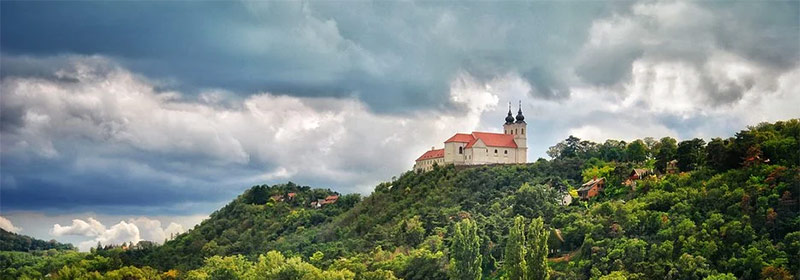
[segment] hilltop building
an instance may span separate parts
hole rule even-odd
[[[434,165],[443,165],[447,164],[462,165],[497,164],[527,163],[527,150],[526,123],[520,105],[516,118],[512,114],[511,108],[509,104],[509,110],[503,126],[504,133],[473,132],[469,133],[457,133],[444,142],[444,148],[440,149],[432,148],[417,159],[413,169],[417,171],[431,171]]]

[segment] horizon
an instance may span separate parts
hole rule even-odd
[[[415,158],[455,134],[476,131],[501,132],[507,104],[520,102],[528,123],[528,164],[546,156],[547,149],[571,135],[600,143],[608,139],[630,141],[647,137],[686,139],[727,138],[751,125],[800,118],[800,1],[736,2],[654,1],[449,3],[427,2],[352,2],[343,7],[335,2],[141,2],[2,2],[0,12],[0,166],[0,228],[37,238],[72,243],[84,250],[100,241],[114,243],[138,240],[161,241],[172,233],[186,231],[253,185],[289,182],[346,193],[369,194],[376,185],[413,168]]]

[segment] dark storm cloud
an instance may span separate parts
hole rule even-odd
[[[696,136],[701,131],[713,131],[716,137],[757,121],[785,118],[796,112],[798,44],[798,2],[596,2],[588,1],[424,2],[306,2],[286,1],[232,2],[3,2],[0,10],[2,98],[0,104],[2,211],[29,210],[199,213],[197,204],[226,202],[251,184],[293,181],[319,187],[332,187],[339,191],[368,193],[374,184],[408,169],[419,152],[458,131],[497,129],[507,101],[523,99],[531,130],[538,135],[529,139],[532,159],[571,133],[597,140],[651,136]]]
[[[402,112],[447,102],[448,81],[461,71],[492,77],[510,72],[523,72],[543,97],[562,97],[567,82],[564,76],[566,61],[580,46],[593,17],[604,14],[613,6],[600,3],[507,2],[502,5],[476,2],[349,2],[346,6],[339,2],[282,2],[275,2],[142,2],[2,2],[2,47],[5,53],[19,55],[96,54],[114,57],[126,67],[152,78],[166,81],[167,85],[189,93],[205,88],[222,88],[242,94],[267,91],[299,96],[357,97],[380,112]],[[23,64],[2,72],[31,73]]]

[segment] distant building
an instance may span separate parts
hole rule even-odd
[[[605,182],[605,178],[593,178],[593,179],[585,183],[577,190],[581,200],[587,200],[599,194],[599,192],[603,190]]]
[[[332,195],[328,196],[324,199],[317,199],[316,201],[312,201],[310,204],[312,208],[320,208],[325,205],[330,204],[332,204],[338,201],[339,195]]]
[[[679,172],[678,165],[678,161],[679,160],[675,159],[670,161],[666,163],[666,173],[669,174],[675,174]]]
[[[652,174],[652,170],[639,168],[634,168],[629,175],[629,180],[633,181],[637,180],[642,179]]]
[[[513,116],[509,105],[509,110],[503,126],[504,133],[473,132],[468,134],[462,133],[457,133],[445,141],[443,150],[432,148],[417,159],[414,166],[415,171],[431,171],[434,165],[443,165],[447,164],[462,165],[527,163],[527,150],[526,123],[520,106],[516,117]]]
[[[636,181],[644,178],[653,174],[652,170],[648,169],[637,168],[633,168],[629,176],[624,183],[626,185],[631,186],[631,187],[634,191],[636,187]]]

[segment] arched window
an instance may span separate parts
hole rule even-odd
[[[495,148],[494,153],[497,154],[498,152],[497,148],[496,150]]]
[[[526,133],[524,132],[524,128],[522,128],[521,131],[522,134]]]
[[[505,149],[504,154],[508,154],[508,150],[506,150]]]
[[[459,154],[463,154],[463,147],[459,147]]]

